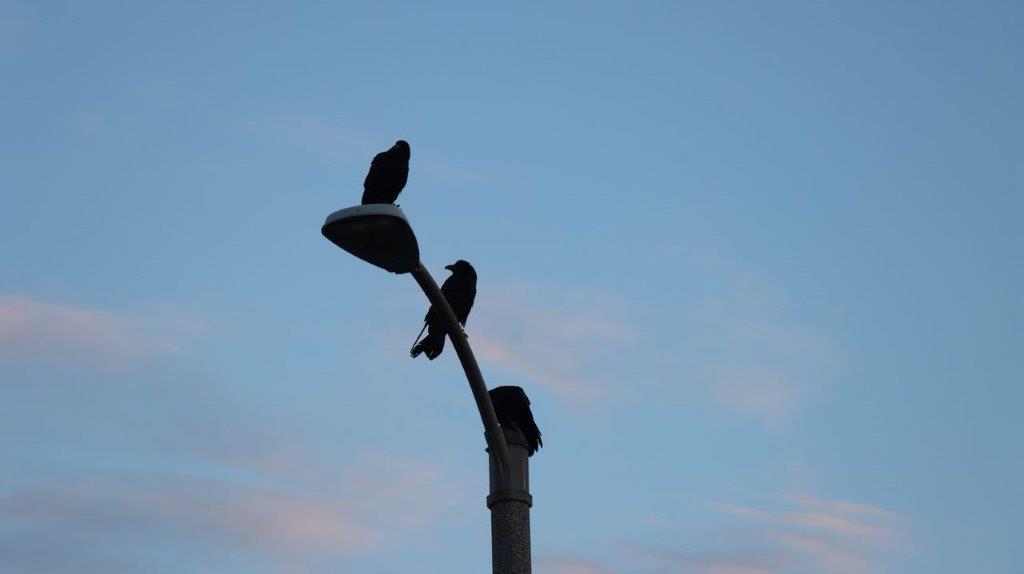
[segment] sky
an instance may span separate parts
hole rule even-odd
[[[401,137],[412,145],[409,183],[399,200],[419,238],[422,260],[440,281],[456,258],[471,261],[479,272],[478,297],[466,328],[488,384],[525,387],[546,445],[531,461],[533,557],[538,574],[1024,573],[1019,546],[1024,494],[1021,355],[1024,150],[1023,6],[1018,2],[555,2],[535,4],[356,2],[60,2],[0,1],[0,563],[5,574],[485,572],[489,564],[487,464],[479,417],[451,347],[434,363],[407,356],[427,306],[414,281],[367,265],[330,245],[318,230],[327,214],[358,202],[369,159]]]

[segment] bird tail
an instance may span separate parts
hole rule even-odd
[[[527,417],[523,422],[522,427],[520,428],[527,440],[529,448],[529,455],[531,456],[543,446],[543,442],[541,433],[534,420],[531,413],[527,413]]]
[[[424,331],[426,331],[428,327],[428,323],[424,321],[424,325],[423,327],[417,336],[414,342],[413,347],[415,348],[423,335]]]
[[[445,333],[441,331],[428,332],[427,336],[413,346],[410,352],[411,357],[415,358],[424,352],[429,360],[433,360],[440,355],[443,350],[445,343]]]

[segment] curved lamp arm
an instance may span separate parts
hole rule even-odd
[[[433,307],[438,311],[448,327],[448,334],[459,358],[474,396],[485,430],[485,439],[491,452],[496,453],[504,468],[509,468],[510,454],[504,435],[501,430],[481,372],[463,330],[450,306],[432,277],[421,263],[411,272]]]

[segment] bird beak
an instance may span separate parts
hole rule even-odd
[[[454,271],[454,264],[451,264],[451,265],[444,266],[446,270]]]

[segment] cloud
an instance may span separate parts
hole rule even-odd
[[[876,536],[884,538],[891,536],[893,532],[891,524],[895,518],[895,514],[879,507],[847,501],[828,501],[805,494],[786,496],[783,500],[796,507],[785,511],[772,511],[720,502],[717,506],[719,510],[730,515],[773,523],[779,525],[801,529],[817,534],[830,533],[851,536]]]
[[[584,559],[576,557],[564,556],[548,556],[537,559],[537,571],[541,574],[613,574],[613,571],[605,567]]]
[[[694,566],[697,571],[709,574],[770,574],[771,570],[761,566],[745,564],[741,564],[724,561],[708,560],[694,563]]]
[[[748,281],[729,277],[710,282],[719,292],[695,295],[682,317],[675,317],[619,296],[581,288],[529,285],[493,286],[479,294],[470,330],[472,344],[487,369],[525,380],[572,404],[587,404],[655,384],[663,393],[690,393],[730,411],[759,418],[770,428],[787,421],[837,367],[837,349],[829,338],[801,324],[794,309],[770,289],[750,286]]]
[[[775,425],[782,421],[792,410],[798,399],[796,390],[789,375],[766,366],[742,365],[733,366],[721,365],[712,371],[712,396],[715,401],[733,410],[752,414],[758,416],[768,425]]]
[[[254,410],[249,402],[235,398],[221,381],[198,374],[185,356],[182,361],[161,361],[122,376],[81,377],[83,384],[62,386],[54,393],[28,397],[45,410],[47,416],[8,417],[1,426],[11,448],[11,468],[0,485],[0,550],[6,569],[18,574],[82,571],[140,573],[247,570],[251,572],[343,571],[339,564],[370,560],[429,541],[440,517],[460,503],[461,481],[442,464],[395,456],[380,450],[353,452],[351,442],[304,434],[304,422],[276,409]],[[143,319],[22,299],[3,298],[6,351],[16,348],[15,358],[52,362],[57,351],[105,355],[116,366],[169,351],[151,331],[181,335],[210,329],[202,322],[173,320],[158,312]],[[16,333],[43,333],[28,347]]]
[[[830,512],[855,515],[867,515],[888,518],[894,516],[892,512],[882,508],[866,504],[849,501],[830,501],[820,499],[808,494],[795,494],[788,497],[791,500],[810,508],[824,509]]]
[[[261,488],[244,487],[208,481],[181,478],[126,484],[110,477],[98,483],[90,484],[67,483],[53,488],[32,488],[12,493],[0,501],[6,527],[53,535],[89,538],[96,543],[126,535],[140,537],[160,535],[166,541],[191,539],[241,545],[253,551],[275,554],[333,547],[345,552],[372,548],[377,542],[375,532],[355,519],[344,505],[332,500]]]
[[[808,311],[801,300],[792,298],[769,276],[758,270],[720,256],[712,248],[686,247],[674,252],[689,277],[673,295],[686,298],[651,312],[648,308],[645,323],[655,326],[645,345],[649,361],[661,369],[656,376],[665,392],[691,391],[695,400],[705,400],[727,411],[761,420],[768,427],[778,427],[811,402],[841,367],[842,350],[819,322],[813,324],[805,319]]]
[[[482,360],[490,362],[498,369],[533,382],[546,391],[570,402],[592,401],[605,395],[610,391],[606,373],[614,351],[632,346],[638,336],[632,324],[623,318],[628,304],[612,296],[583,291],[547,289],[543,291],[527,287],[499,287],[488,291],[485,302],[476,306],[480,313],[475,319],[480,328],[472,330],[471,342]]]
[[[836,367],[837,352],[834,345],[825,337],[801,326],[776,307],[771,313],[760,309],[745,299],[732,300],[717,298],[699,303],[698,320],[704,327],[700,377],[707,382],[712,401],[728,409],[757,416],[769,426],[775,426],[787,419]]]
[[[693,574],[861,574],[891,571],[888,563],[893,551],[901,547],[901,517],[893,512],[876,506],[850,501],[824,499],[806,493],[771,498],[766,504],[757,506],[721,502],[714,504],[720,516],[714,524],[662,524],[660,534],[652,539],[675,540],[661,545],[650,542],[651,536],[642,541],[624,541],[619,543],[617,556],[606,561],[611,566],[596,566],[586,558],[566,559],[566,569],[551,571],[571,573],[578,563],[579,572],[589,572],[585,567],[594,566],[596,572],[647,572]]]
[[[773,497],[766,504],[755,506],[721,501],[715,505],[720,517],[713,525],[668,524],[661,520],[651,523],[664,532],[654,539],[678,541],[657,545],[649,535],[642,541],[621,541],[615,545],[619,551],[599,563],[592,556],[556,555],[545,557],[538,561],[539,571],[545,574],[611,574],[615,572],[647,572],[691,574],[865,574],[890,571],[888,559],[901,542],[901,516],[880,507],[853,501],[823,499],[806,493]]]
[[[178,344],[166,338],[152,335],[142,320],[111,312],[69,306],[41,301],[23,296],[0,295],[0,361],[19,362],[41,361],[58,364],[83,364],[103,368],[120,368],[150,357],[179,350]]]
[[[703,574],[771,574],[776,571],[776,559],[763,557],[759,558],[741,559],[725,556],[712,556],[710,557],[693,557],[685,558],[681,561],[692,571]],[[762,563],[767,562],[771,564]]]
[[[779,509],[765,509],[720,502],[716,507],[726,515],[740,519],[742,528],[754,528],[747,541],[752,545],[769,548],[788,557],[785,568],[770,570],[780,572],[865,573],[883,569],[879,559],[886,552],[898,546],[901,538],[898,528],[899,516],[888,510],[858,502],[826,500],[807,494],[800,494],[780,498]]]
[[[787,557],[775,551],[767,550],[740,550],[717,552],[702,551],[698,552],[675,551],[651,548],[647,546],[629,545],[627,549],[631,560],[625,567],[628,571],[637,571],[649,566],[655,567],[651,571],[693,574],[775,574],[780,573],[787,562]]]
[[[144,556],[157,557],[160,548],[177,547],[197,552],[214,548],[222,553],[291,568],[311,560],[321,561],[388,551],[402,539],[423,534],[416,531],[455,504],[452,499],[435,495],[449,482],[439,466],[373,452],[337,472],[327,472],[322,482],[298,482],[277,475],[253,474],[250,469],[236,468],[201,474],[183,472],[148,474],[109,472],[37,477],[30,484],[0,496],[0,547],[21,539],[24,548],[38,548],[38,553],[23,552],[20,559],[26,572],[42,572],[60,550],[74,555],[58,561],[67,564],[78,558],[90,563]],[[124,555],[104,556],[104,549],[117,548],[126,544],[134,549]],[[203,460],[176,467],[203,466]]]

